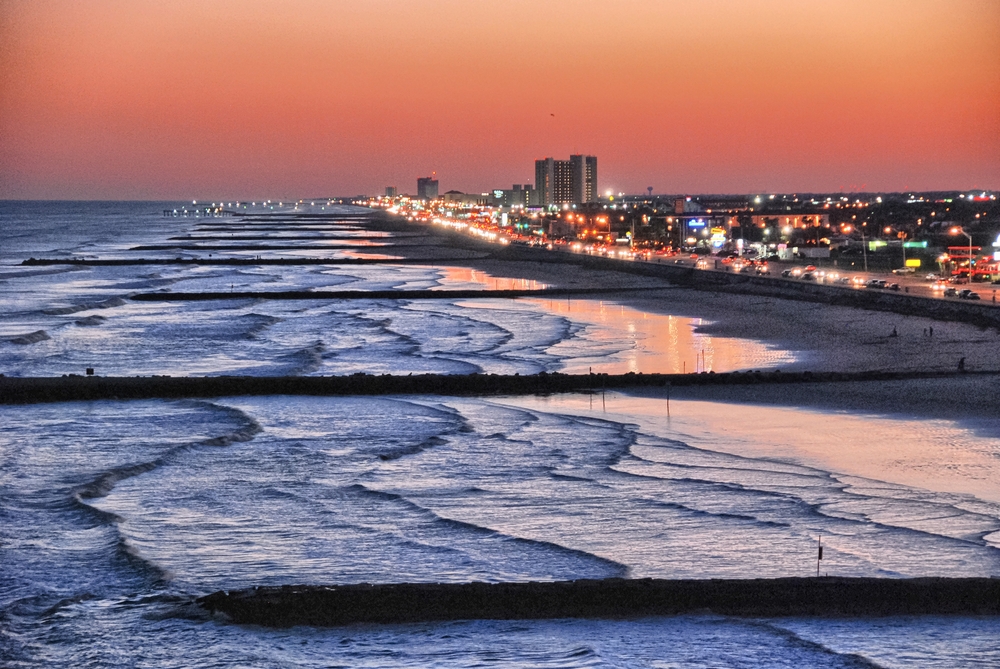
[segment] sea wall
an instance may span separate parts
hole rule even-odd
[[[515,395],[573,392],[599,392],[606,389],[724,385],[742,385],[866,381],[883,381],[924,378],[946,378],[961,375],[996,375],[1000,372],[887,372],[879,371],[850,373],[830,372],[751,372],[680,374],[588,374],[574,375],[544,372],[533,375],[507,375],[485,374],[453,375],[426,374],[400,376],[380,375],[255,377],[246,376],[180,377],[161,376],[141,377],[64,376],[60,377],[0,377],[0,404],[20,404],[50,402],[117,399],[194,398],[233,396],[302,395],[323,396],[378,395],[431,395],[464,396]]]
[[[362,300],[385,299],[418,300],[478,299],[509,299],[525,297],[581,296],[606,293],[621,293],[619,288],[544,288],[540,289],[506,289],[490,290],[468,289],[449,289],[433,290],[429,289],[349,290],[336,291],[318,290],[272,291],[168,292],[141,293],[130,296],[133,301],[191,301],[249,299],[294,300]]]
[[[609,618],[705,612],[739,616],[862,616],[950,614],[1000,615],[1000,579],[972,578],[933,578],[899,579],[825,577],[733,580],[694,580],[618,579],[517,583],[411,584],[271,587],[213,593],[196,601],[212,614],[222,614],[235,623],[280,627],[299,625],[332,626],[360,623],[395,623],[479,619]]]

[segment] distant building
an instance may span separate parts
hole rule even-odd
[[[535,161],[535,186],[537,203],[541,205],[583,203],[596,201],[598,192],[597,183],[597,160],[595,156],[574,155],[568,160],[556,160],[551,157]]]
[[[830,217],[828,212],[787,214],[779,212],[771,214],[755,214],[750,217],[752,225],[763,229],[770,226],[781,228],[789,227],[794,229],[819,227],[830,228]]]
[[[417,179],[417,198],[431,200],[438,198],[438,181],[432,177],[423,177]]]
[[[536,192],[530,184],[514,184],[511,189],[498,189],[493,191],[493,205],[507,208],[516,207],[525,208],[537,204]]]
[[[397,188],[394,186],[385,186],[385,197],[392,198],[397,197]]]
[[[447,203],[453,203],[462,205],[477,206],[484,206],[489,204],[489,194],[482,193],[480,194],[467,194],[457,190],[450,190],[443,194],[440,198]]]
[[[598,196],[597,183],[597,156],[571,155],[570,159],[572,202],[579,203],[595,202]]]

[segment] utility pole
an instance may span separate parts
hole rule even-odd
[[[867,258],[865,237],[864,232],[864,223],[860,228],[862,239],[862,245],[864,264],[864,270],[867,274],[868,271]]]

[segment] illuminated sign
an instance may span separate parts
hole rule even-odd
[[[692,220],[688,222],[688,228],[704,228],[706,224],[704,220],[700,219],[695,219],[697,220]]]
[[[921,259],[917,258],[906,259],[905,263],[906,267],[920,268],[921,264]]]
[[[924,241],[907,241],[903,243],[903,248],[927,248],[928,243],[925,239]]]

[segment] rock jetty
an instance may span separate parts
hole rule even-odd
[[[708,612],[724,615],[763,617],[796,616],[863,616],[960,614],[965,615],[1000,615],[1000,579],[974,578],[926,578],[902,579],[822,577],[732,580],[714,579],[696,580],[618,579],[515,583],[360,584],[335,586],[281,586],[217,592],[196,600],[201,607],[237,623],[277,627],[301,625],[334,626],[358,623],[394,623],[478,619],[612,618]]]

